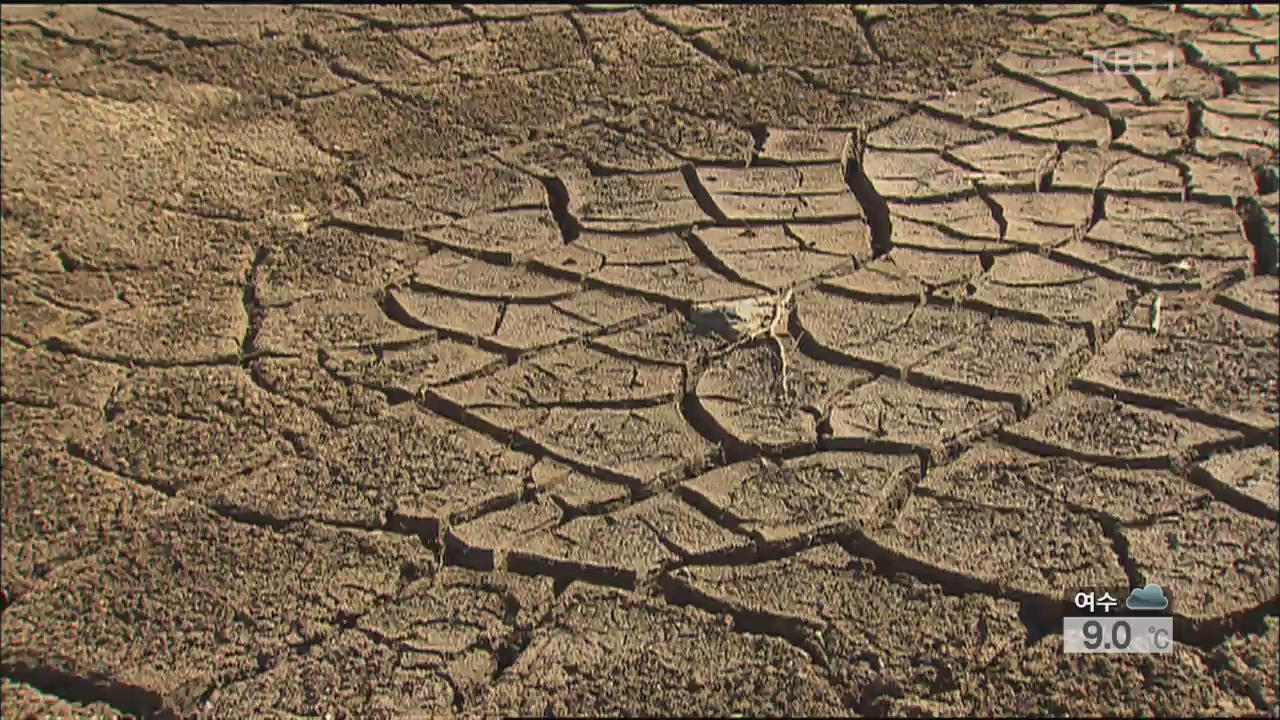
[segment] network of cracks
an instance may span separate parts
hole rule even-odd
[[[1032,13],[1037,32],[996,59],[993,77],[931,99],[881,98],[895,110],[865,127],[723,129],[736,143],[667,138],[638,110],[475,154],[418,176],[403,167],[348,176],[349,200],[330,209],[237,216],[164,200],[165,230],[200,231],[203,258],[229,279],[209,283],[134,259],[117,247],[51,246],[4,269],[4,690],[6,703],[74,703],[113,715],[279,716],[616,712],[842,714],[1072,712],[1091,700],[1165,712],[1263,712],[1274,708],[1280,552],[1278,154],[1277,10],[1267,7],[1042,7]],[[1150,581],[1176,591],[1180,665],[1139,657],[1065,659],[1056,622],[1065,586],[1140,586]],[[457,27],[498,33],[502,22],[563,23],[588,46],[592,65],[617,50],[595,23],[631,22],[739,75],[767,73],[767,61],[736,58],[729,35],[691,9],[466,6],[423,29],[430,38]],[[349,85],[297,103],[412,93],[389,80],[397,71],[351,60],[309,35]],[[342,167],[342,152],[310,137],[256,165],[296,161]],[[876,56],[873,28],[891,9],[859,8],[847,15]],[[6,232],[35,232],[17,200],[6,196]],[[47,20],[5,20],[51,37],[74,38]],[[183,38],[157,20],[113,8],[111,15]],[[397,21],[332,9],[372,25]]]

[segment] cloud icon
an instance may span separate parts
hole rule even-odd
[[[1153,583],[1141,588],[1133,589],[1125,604],[1127,609],[1137,611],[1157,611],[1166,609],[1170,602],[1159,585]]]

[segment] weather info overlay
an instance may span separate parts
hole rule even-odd
[[[1069,590],[1065,599],[1065,611],[1063,621],[1064,651],[1068,653],[1096,654],[1151,653],[1173,653],[1173,600],[1168,591],[1157,584],[1149,583],[1142,587],[1129,589],[1109,588],[1084,588]]]

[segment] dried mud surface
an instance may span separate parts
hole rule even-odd
[[[1280,623],[1277,244],[1280,7],[1274,5],[1098,6],[663,6],[659,5],[5,6],[0,16],[3,116],[0,433],[3,441],[2,698],[6,717],[361,718],[520,715],[1274,715]],[[1172,656],[1065,656],[1055,606],[1067,586],[1163,583],[1178,599]]]

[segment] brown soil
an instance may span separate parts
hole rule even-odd
[[[520,715],[1256,715],[1280,713],[1280,489],[1278,469],[1277,100],[1277,6],[655,6],[5,6],[0,17],[3,112],[0,432],[4,441],[1,689],[4,717],[361,718]],[[1163,584],[1177,598],[1173,655],[1064,655],[1058,601],[1071,586]],[[1109,72],[1128,53],[1139,73]]]

